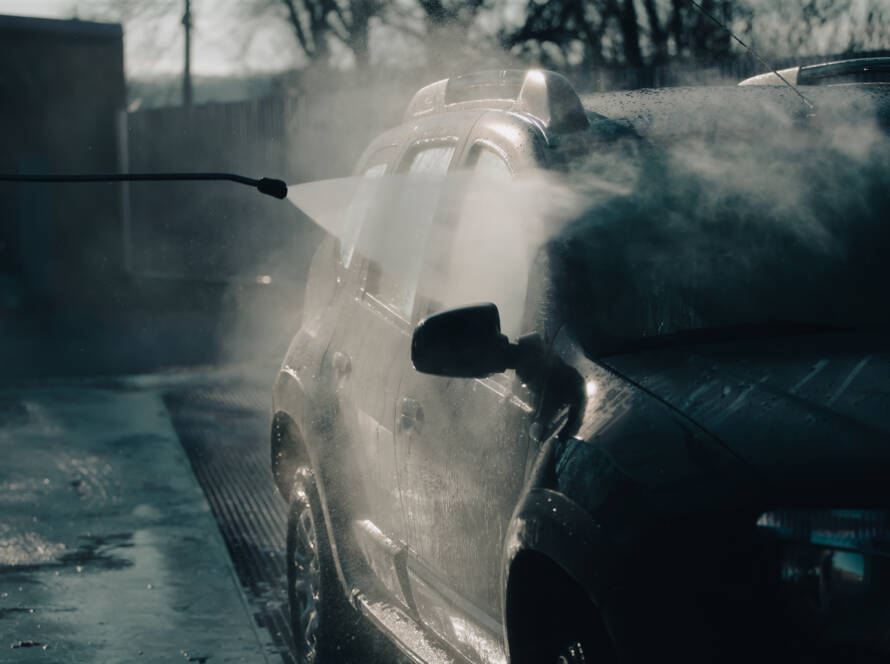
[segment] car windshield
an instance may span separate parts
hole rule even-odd
[[[611,353],[651,338],[687,338],[689,333],[724,328],[748,329],[770,327],[793,331],[808,327],[885,327],[888,323],[890,232],[885,214],[890,205],[887,134],[873,126],[860,125],[756,136],[728,137],[706,142],[698,138],[677,139],[631,150],[616,150],[613,164],[601,154],[577,167],[575,178],[583,181],[586,172],[600,175],[612,166],[632,176],[633,192],[591,205],[544,248],[553,280],[552,319],[565,322],[593,353]]]

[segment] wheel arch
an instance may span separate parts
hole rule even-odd
[[[280,493],[286,502],[290,500],[290,494],[297,470],[303,466],[309,467],[313,473],[328,540],[336,572],[344,593],[348,598],[352,592],[351,577],[354,573],[352,561],[359,561],[358,548],[348,523],[355,499],[349,488],[357,486],[356,481],[350,481],[354,470],[343,466],[343,455],[349,458],[345,426],[334,394],[327,394],[322,390],[307,391],[305,384],[295,372],[283,370],[278,380],[272,418],[270,451],[273,477]],[[317,388],[319,384],[309,383]]]
[[[319,450],[315,449],[318,436],[323,430],[332,431],[336,428],[332,420],[337,408],[324,407],[318,383],[309,379],[305,370],[296,369],[286,364],[278,374],[274,388],[273,409],[270,437],[270,459],[272,474],[279,492],[285,501],[289,500],[295,471],[302,465],[309,466],[318,478],[322,470],[319,455]],[[312,417],[313,413],[321,416]]]
[[[512,521],[507,540],[503,580],[503,627],[510,664],[536,664],[541,654],[541,629],[549,621],[576,621],[585,627],[599,659],[610,660],[614,652],[602,606],[603,581],[607,571],[598,563],[605,563],[605,544],[592,518],[587,512],[562,494],[548,489],[532,489]],[[552,605],[560,597],[559,606]]]
[[[270,442],[271,470],[276,487],[285,502],[289,501],[295,473],[302,466],[313,466],[307,446],[298,425],[290,414],[285,411],[276,411],[273,415],[272,420]]]

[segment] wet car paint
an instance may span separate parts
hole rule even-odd
[[[530,609],[515,605],[514,566],[531,552],[546,557],[585,589],[622,656],[638,662],[680,651],[691,662],[781,656],[784,636],[758,578],[761,553],[754,526],[757,516],[808,483],[823,485],[830,476],[807,476],[808,468],[791,468],[801,449],[795,417],[812,430],[832,419],[800,406],[787,393],[825,362],[819,353],[786,367],[794,382],[769,383],[757,366],[759,348],[727,347],[725,359],[698,347],[610,356],[594,362],[544,303],[531,298],[526,329],[539,331],[552,358],[553,375],[460,379],[419,376],[406,366],[408,324],[380,307],[378,321],[364,321],[353,308],[368,300],[358,273],[339,282],[340,295],[307,315],[307,325],[318,334],[307,344],[301,330],[283,365],[276,393],[276,411],[299,429],[299,442],[326,478],[332,504],[346,528],[329,528],[338,544],[350,548],[351,519],[383,524],[376,554],[364,548],[357,558],[341,557],[343,591],[382,613],[392,612],[443,646],[450,657],[477,662],[528,661],[528,646],[543,635],[517,628],[516,614]],[[603,141],[635,134],[663,135],[746,130],[770,108],[784,110],[769,116],[781,128],[785,110],[797,102],[786,93],[749,95],[726,90],[680,91],[601,95],[587,101],[592,130],[574,142],[547,138],[536,154],[560,167],[560,143],[567,153],[594,149]],[[384,136],[365,153],[398,143],[401,155],[416,136],[460,136],[461,130],[482,134],[484,122],[510,124],[500,113],[474,117],[473,129],[455,129],[459,120],[441,116],[414,121]],[[882,400],[865,394],[887,376],[859,383],[875,367],[870,353],[843,361],[829,400],[840,404],[852,394],[870,402],[870,418],[879,416]],[[749,103],[741,114],[708,114],[721,121],[703,128],[689,112],[690,94],[725,109],[727,96]],[[335,355],[347,346],[356,381],[350,386],[335,380]],[[886,467],[850,466],[850,487],[864,469],[874,498]],[[785,467],[772,470],[769,443],[784,435]],[[828,114],[845,109],[842,91],[823,94]],[[307,404],[331,414],[336,424],[319,427]],[[520,417],[505,416],[505,405],[518,402],[529,408]],[[758,455],[743,444],[745,436],[764,436]],[[486,137],[522,136],[494,126]],[[840,433],[844,425],[837,417],[824,433]],[[776,488],[776,475],[790,480],[784,493]],[[794,498],[811,506],[813,494],[799,493]],[[866,94],[860,112],[872,113],[872,101]],[[795,108],[792,116],[809,123],[805,109]],[[534,163],[529,146],[512,146]],[[375,334],[389,330],[396,335],[384,343]],[[425,656],[402,642],[407,651],[421,662]],[[411,414],[400,410],[402,399],[411,400]],[[380,624],[398,642],[398,628]],[[369,489],[384,476],[387,490]],[[881,430],[864,447],[887,438]],[[853,436],[864,426],[861,422],[842,435]],[[356,406],[370,395],[376,407]],[[419,406],[424,414],[421,428],[415,425]],[[558,608],[545,606],[534,609],[543,614]],[[500,564],[489,564],[500,547]],[[840,457],[827,455],[825,469]],[[849,339],[837,348],[859,346]],[[401,361],[387,354],[395,347]]]
[[[324,478],[329,499],[326,503],[332,526],[338,519],[342,525],[328,530],[347,534],[336,543],[359,554],[338,556],[347,593],[369,575],[383,581],[389,593],[415,616],[423,615],[427,627],[453,643],[468,656],[499,662],[504,648],[498,632],[499,619],[498,574],[501,545],[498,540],[467,542],[468,529],[485,532],[492,528],[504,530],[514,505],[502,499],[504,486],[481,473],[470,491],[444,492],[437,490],[451,485],[452,478],[471,468],[482,469],[474,443],[486,438],[468,428],[459,468],[416,474],[429,465],[430,455],[448,454],[449,448],[438,443],[437,434],[455,423],[442,411],[432,411],[430,421],[409,423],[405,405],[416,402],[421,414],[429,387],[405,376],[411,325],[363,288],[367,270],[358,262],[339,275],[334,267],[319,273],[318,286],[337,278],[338,292],[328,304],[306,312],[306,329],[315,331],[311,341],[302,330],[292,344],[277,383],[275,408],[297,426]],[[366,151],[356,171],[394,143],[403,147],[389,157],[391,166],[404,160],[412,147],[436,136],[451,137],[470,127],[473,140],[483,141],[508,135],[505,152],[516,156],[518,166],[544,157],[544,135],[527,119],[471,110],[411,123],[379,138]],[[453,407],[458,410],[474,401],[468,390],[487,395],[479,414],[504,404],[526,420],[531,410],[526,390],[514,394],[510,382],[496,381],[477,384],[454,380]],[[457,580],[472,601],[442,604],[442,590]],[[514,449],[513,427],[507,425],[486,436],[504,449]],[[385,535],[377,546],[349,523],[366,519]],[[523,478],[510,462],[501,465],[517,496]],[[307,409],[307,404],[322,404],[318,411],[331,413],[335,420],[318,426],[319,418]],[[335,362],[338,353],[352,360],[349,376],[339,375]],[[469,135],[458,140],[455,160],[467,159]],[[473,524],[465,519],[480,504],[492,509]],[[448,534],[430,541],[431,518]],[[528,450],[523,446],[513,454],[519,466],[525,467]],[[399,561],[396,574],[375,575],[372,570],[391,569],[394,559]],[[485,459],[499,456],[498,448],[487,449]],[[397,541],[400,554],[391,553],[388,541]],[[472,570],[473,580],[460,581],[463,571]],[[273,469],[285,458],[273,456]],[[294,367],[318,367],[311,372]]]
[[[795,500],[812,505],[822,502],[821,492],[830,485],[830,501],[851,504],[880,504],[885,498],[884,485],[890,471],[890,448],[887,443],[890,427],[887,420],[890,374],[887,336],[882,334],[826,334],[736,342],[729,344],[708,344],[607,358],[607,363],[710,431],[748,463],[756,467],[780,489],[794,483]]]

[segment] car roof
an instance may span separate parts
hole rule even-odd
[[[876,124],[890,130],[890,85],[863,83],[806,88],[806,98],[815,106],[815,112],[791,86],[738,85],[660,88],[578,95],[564,76],[542,70],[497,70],[460,76],[431,83],[418,91],[409,104],[402,124],[380,135],[365,152],[365,156],[385,147],[393,147],[443,132],[453,136],[459,126],[469,126],[481,118],[508,115],[537,126],[547,143],[571,159],[593,150],[601,142],[630,136],[650,139],[726,135],[756,135],[799,128],[861,123]]]

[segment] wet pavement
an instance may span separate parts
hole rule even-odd
[[[237,379],[230,375],[193,373],[123,379],[43,381],[0,386],[0,662],[136,662],[140,661],[247,662],[281,662],[280,634],[275,638],[258,617],[256,599],[244,585],[219,526],[168,410],[170,395]],[[258,455],[263,441],[251,439]],[[268,545],[270,557],[275,541]]]

